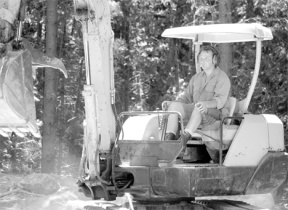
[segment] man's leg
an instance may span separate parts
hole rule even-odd
[[[176,111],[180,113],[182,115],[183,119],[183,120],[188,119],[189,119],[194,108],[194,104],[186,104],[178,102],[172,102],[169,107],[168,110],[169,111]],[[170,114],[168,118],[167,127],[166,133],[165,140],[176,140],[176,134],[178,130],[178,122],[179,124],[178,115],[176,114]]]
[[[189,139],[197,129],[198,128],[200,124],[204,127],[212,124],[218,119],[220,115],[220,111],[215,109],[209,109],[207,114],[202,114],[198,109],[194,109],[191,116],[189,121],[184,131],[185,131],[184,135],[185,133],[184,139]]]
[[[186,148],[187,141],[188,141],[199,126],[201,124],[202,120],[202,114],[197,110],[199,109],[194,109],[189,120],[188,124],[187,124],[185,129],[180,138],[182,140],[184,148]]]
[[[185,129],[185,131],[189,133],[192,137],[192,135],[197,129],[201,123],[202,119],[202,114],[197,110],[199,109],[194,109],[187,125]]]

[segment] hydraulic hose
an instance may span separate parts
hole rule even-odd
[[[115,187],[116,190],[118,191],[126,189],[131,183],[132,183],[133,179],[129,180],[127,184],[121,188],[118,188],[116,181],[115,174],[115,159],[116,151],[118,147],[117,143],[119,138],[119,134],[115,135],[117,136],[112,149],[112,170],[111,174],[112,182]],[[122,129],[122,127],[121,123],[117,117],[117,113],[116,109],[115,104],[111,104],[112,106],[112,108],[117,125]]]
[[[105,180],[100,176],[100,171],[99,173],[98,168],[96,165],[95,169],[96,173],[96,176],[100,182],[107,185],[111,185],[111,182],[108,182]],[[99,139],[96,151],[96,155],[94,156],[96,156],[97,164],[99,164],[99,150],[101,139],[101,134],[99,134]]]

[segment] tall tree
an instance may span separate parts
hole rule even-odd
[[[131,55],[130,54],[129,56],[131,47],[130,40],[130,24],[129,19],[128,19],[131,14],[129,13],[131,12],[130,10],[131,2],[126,0],[120,2],[122,11],[123,13],[123,38],[125,41],[127,48],[127,52],[126,52],[128,56],[127,56],[125,60],[129,64]],[[125,83],[123,84],[124,86],[124,90],[125,90],[123,94],[124,103],[123,110],[125,110],[125,111],[129,109],[130,98],[129,89],[131,88],[129,82],[127,82],[132,76],[132,69],[131,65],[126,65],[126,67],[124,75],[125,80],[124,78]]]
[[[58,121],[58,137],[59,135],[58,142],[58,150],[57,173],[61,175],[61,168],[63,160],[63,138],[65,134],[65,110],[64,112],[65,104],[64,106],[65,100],[65,79],[64,75],[61,74],[59,80],[61,85],[60,90],[61,93],[60,98],[60,108],[59,106],[57,117],[58,115],[57,123]],[[61,58],[65,56],[64,51],[65,43],[65,39],[67,31],[66,29],[67,27],[67,22],[68,16],[67,11],[65,8],[61,23],[62,33],[59,40],[58,49],[59,58]]]
[[[221,56],[221,59],[220,68],[227,73],[228,77],[230,75],[230,71],[232,60],[232,52],[231,45],[228,43],[223,43],[219,45],[219,52]],[[231,23],[231,4],[230,0],[219,0],[219,22],[222,23]]]
[[[254,5],[253,0],[246,0],[247,5],[246,6],[246,19],[248,19],[254,16]]]
[[[55,149],[56,131],[55,124],[56,116],[55,118],[56,108],[58,77],[58,72],[48,68],[45,68],[45,78],[44,101],[44,111],[43,122],[44,124],[43,129],[42,148],[41,171],[43,173],[53,173],[55,169]],[[58,18],[57,10],[58,0],[48,0],[47,3],[47,12],[46,35],[46,55],[57,57],[57,16]]]

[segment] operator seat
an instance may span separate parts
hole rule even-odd
[[[220,139],[220,125],[221,121],[216,121],[215,123],[206,128],[202,128],[197,130],[193,135],[194,138],[197,138],[201,140],[190,140],[186,143],[189,145],[198,144],[204,144],[204,142],[214,142],[216,141],[212,139],[207,136],[210,136],[215,139]],[[226,131],[222,133],[224,134],[225,133],[225,139],[229,139],[231,142],[237,130],[235,126],[230,126],[232,120],[231,119],[227,119],[225,123],[225,127],[224,125],[223,128]],[[232,117],[234,114],[237,102],[237,99],[234,97],[229,97],[228,104],[229,102],[229,117]],[[214,143],[209,143],[212,144]]]
[[[235,109],[235,111],[233,112],[238,113],[241,115],[249,112],[248,111],[247,109],[250,103],[250,100],[248,104],[245,102],[250,99],[246,98],[248,97],[245,98],[242,100],[241,101],[237,101]]]
[[[237,102],[237,99],[234,97],[229,97],[229,103],[228,101],[230,110],[229,113],[229,117],[232,117],[234,114]],[[226,125],[230,125],[232,120],[231,119],[227,119],[226,121]]]
[[[221,120],[219,120],[214,123],[208,126],[198,128],[194,134],[192,135],[192,139],[187,141],[187,147],[185,151],[183,156],[183,160],[187,162],[206,162],[208,155],[215,163],[219,162],[220,137],[221,127]],[[231,143],[237,130],[237,126],[231,125],[231,119],[227,119],[224,123],[223,128],[224,132],[223,133],[223,143],[222,150],[227,150]],[[229,117],[233,116],[234,114],[237,102],[236,98],[230,96],[228,100],[229,112]]]
[[[220,142],[220,137],[221,121],[216,121],[216,122],[209,126],[205,127],[203,127],[201,131],[196,131],[201,134],[202,141],[207,147],[214,150],[218,150],[220,149],[220,145],[219,140]],[[231,125],[231,119],[227,119],[223,126],[223,144],[222,149],[228,149],[236,133],[239,126],[235,125]],[[229,106],[230,110],[229,113],[229,117],[232,117],[234,114],[237,102],[237,99],[233,97],[229,97]]]

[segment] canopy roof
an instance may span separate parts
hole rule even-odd
[[[179,27],[167,29],[162,33],[162,37],[174,38],[191,39],[196,42],[224,43],[235,42],[244,42],[260,40],[272,40],[273,36],[271,30],[265,27],[258,23],[238,23],[234,24],[221,24],[205,25],[191,26]]]

